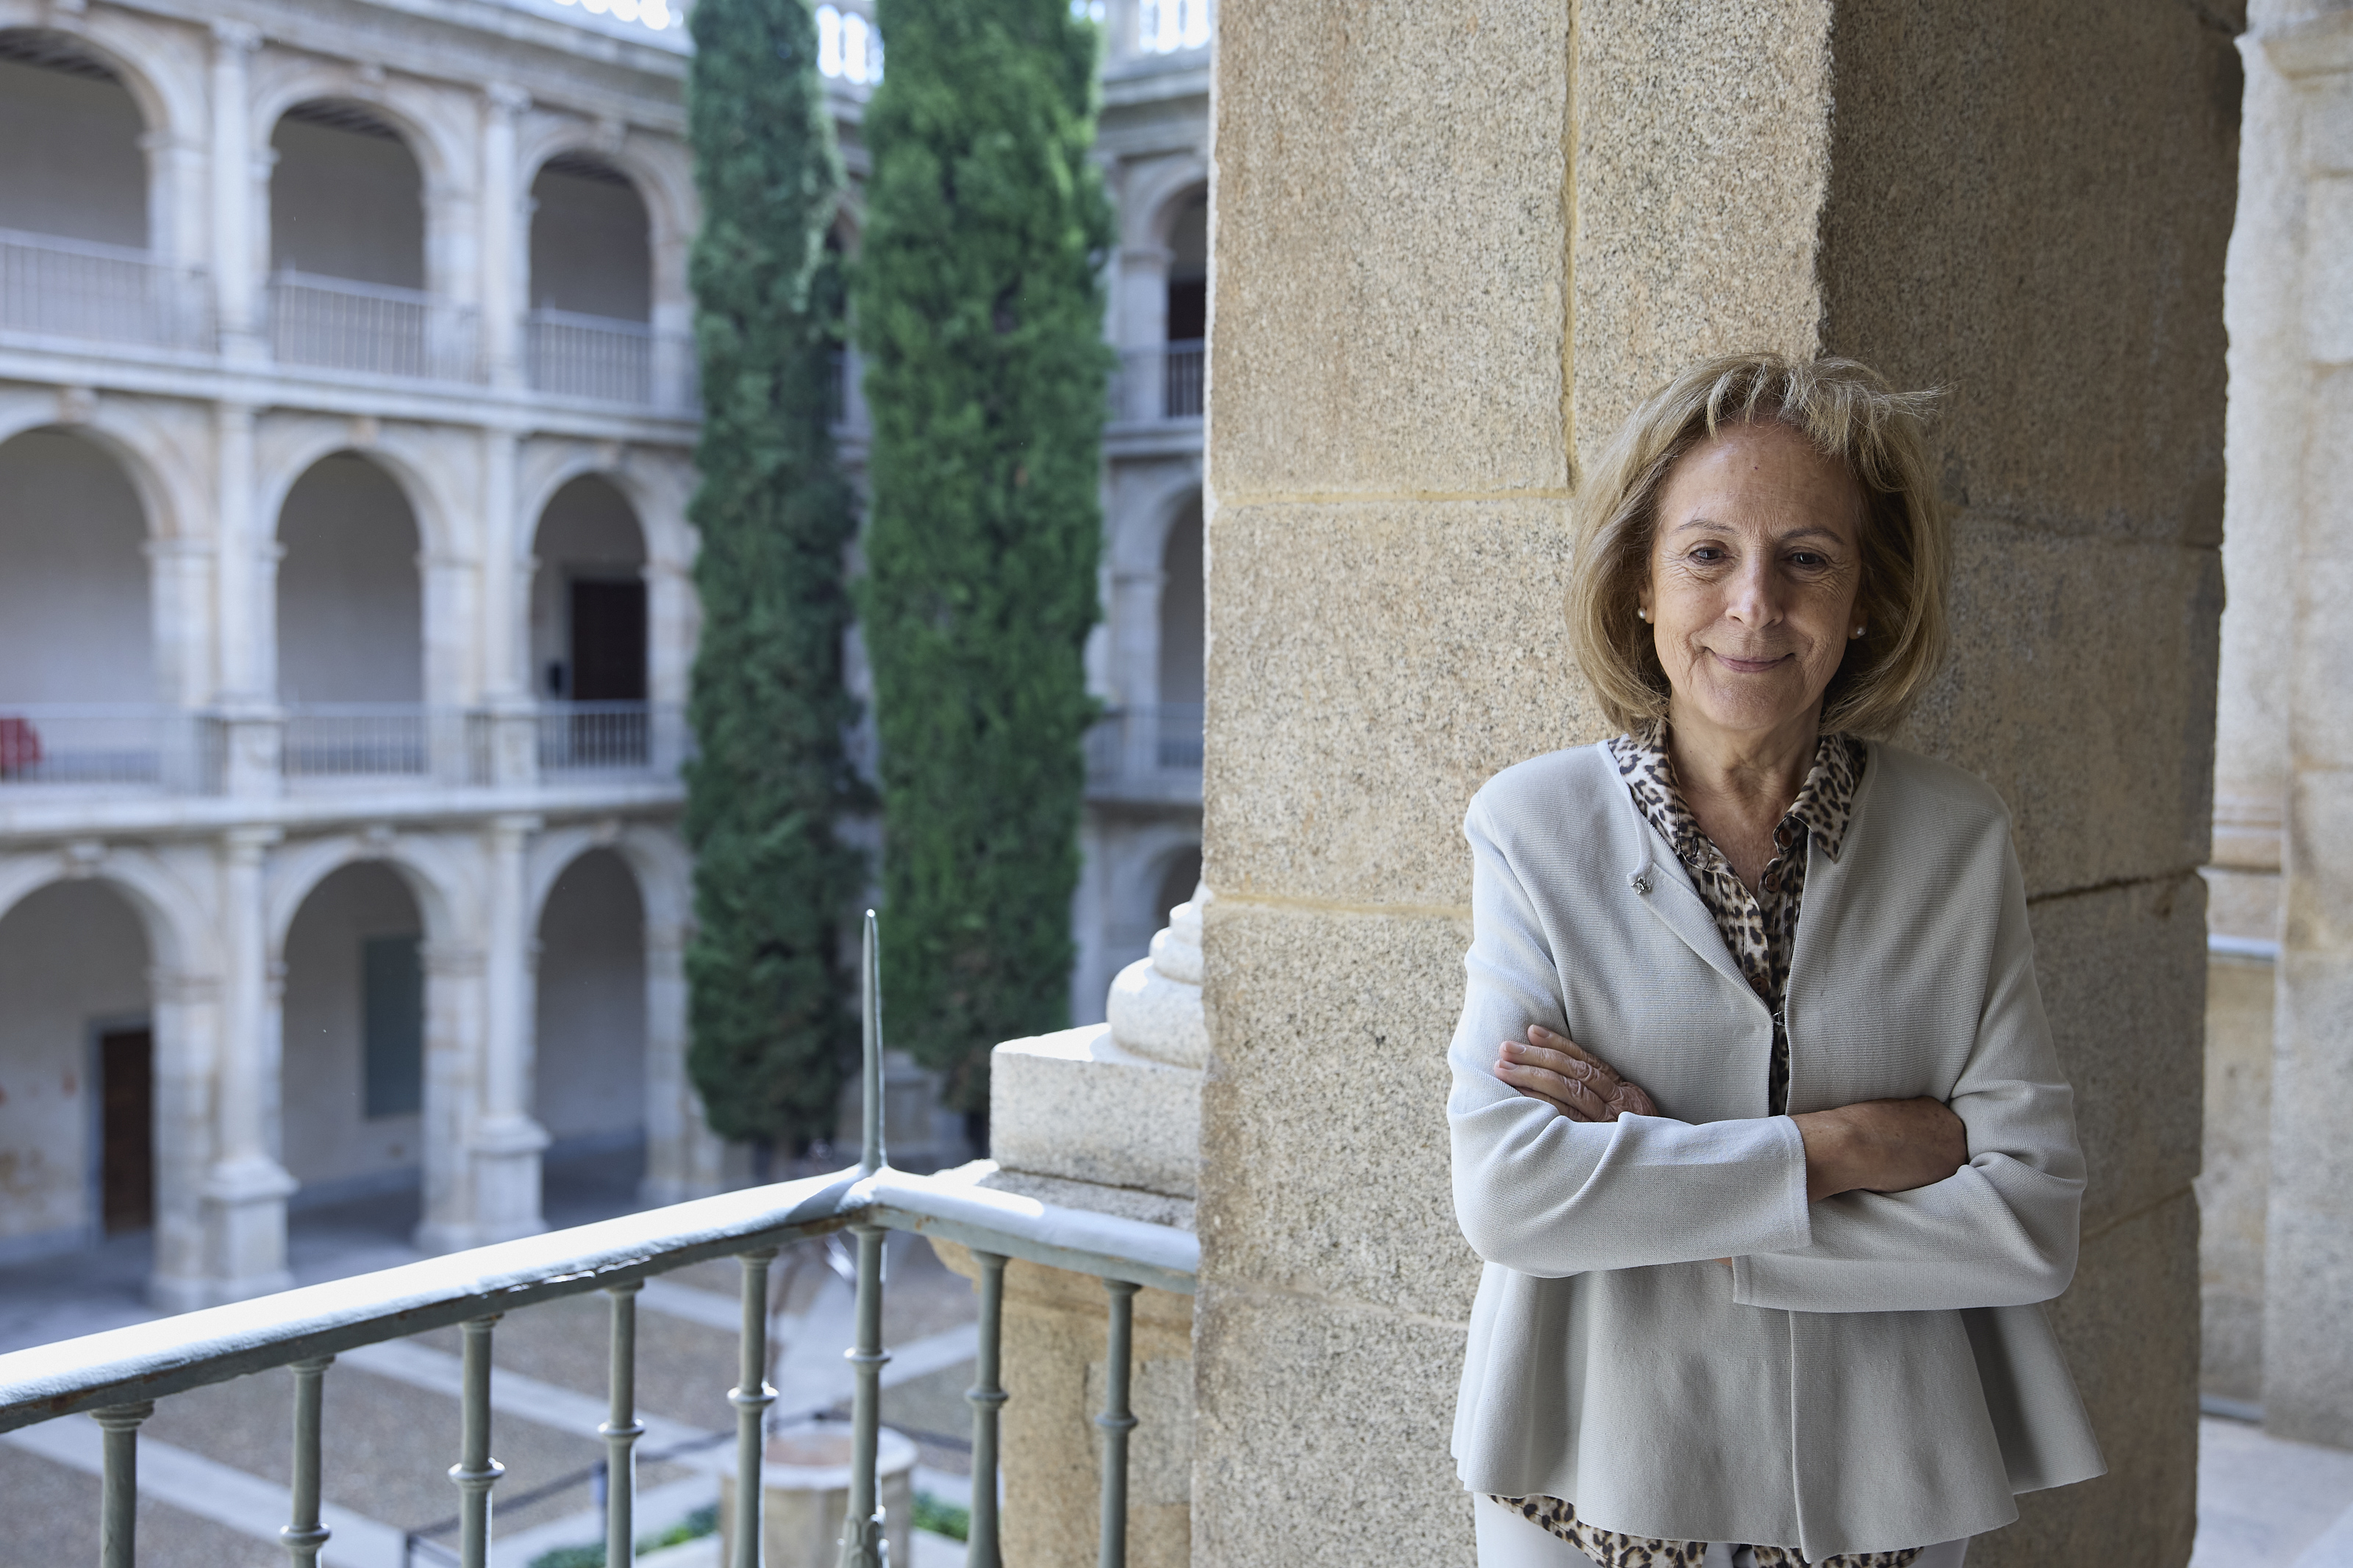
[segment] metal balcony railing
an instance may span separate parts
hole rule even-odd
[[[394,377],[476,384],[482,379],[475,307],[419,291],[285,271],[269,280],[271,349],[277,361]]]
[[[533,311],[525,319],[524,346],[527,378],[533,389],[553,395],[676,410],[691,409],[696,401],[692,342],[683,334],[658,331],[647,323],[543,309]]]
[[[1122,351],[1120,366],[1111,381],[1111,417],[1117,422],[1167,422],[1199,419],[1205,411],[1205,343],[1197,340]]]
[[[1085,742],[1090,784],[1099,789],[1125,785],[1148,787],[1155,793],[1189,787],[1198,793],[1203,761],[1203,705],[1199,703],[1167,703],[1112,710],[1089,730]]]
[[[146,705],[0,704],[0,787],[149,788],[201,795],[219,788],[219,731],[205,714]]]
[[[412,777],[450,783],[482,783],[487,770],[464,711],[413,703],[295,704],[287,709],[280,745],[280,772],[289,780]]]
[[[201,268],[167,262],[142,249],[0,229],[0,331],[194,351],[209,345],[211,324],[206,275]]]
[[[681,705],[628,701],[585,701],[544,704],[538,712],[536,765],[543,774],[632,773],[637,772],[674,773],[691,749]]]
[[[1134,1295],[1143,1286],[1191,1295],[1200,1256],[1195,1237],[1180,1229],[1080,1211],[890,1169],[882,1144],[882,1050],[877,1007],[875,928],[870,912],[865,934],[864,1147],[856,1169],[732,1194],[0,1356],[0,1432],[87,1412],[101,1426],[100,1568],[135,1568],[138,1430],[162,1398],[284,1365],[294,1372],[289,1522],[281,1532],[295,1568],[314,1568],[332,1532],[322,1523],[322,1386],[337,1353],[451,1325],[462,1329],[460,1437],[450,1477],[459,1490],[460,1568],[488,1568],[491,1492],[502,1470],[493,1457],[491,1337],[500,1314],[544,1301],[601,1290],[610,1301],[610,1417],[595,1430],[607,1448],[606,1563],[630,1563],[636,1505],[635,1298],[647,1279],[707,1258],[739,1258],[743,1310],[736,1387],[736,1476],[730,1528],[739,1567],[759,1562],[764,1489],[758,1480],[775,1389],[766,1384],[769,1267],[780,1246],[847,1228],[857,1240],[852,1464],[840,1561],[845,1568],[881,1568],[884,1521],[878,1494],[883,1232],[901,1228],[970,1247],[980,1267],[968,1561],[997,1563],[1001,1313],[1005,1263],[1014,1257],[1102,1279],[1108,1297],[1104,1409],[1102,1416],[1102,1568],[1124,1563]]]

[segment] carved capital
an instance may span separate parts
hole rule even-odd
[[[210,24],[216,48],[216,57],[226,59],[231,57],[248,56],[259,48],[263,39],[262,31],[253,24],[238,20],[220,19]]]

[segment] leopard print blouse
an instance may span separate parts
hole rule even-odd
[[[1868,752],[1860,742],[1842,734],[1823,736],[1799,795],[1774,832],[1775,851],[1753,895],[1701,826],[1675,784],[1662,725],[1637,736],[1620,736],[1609,746],[1636,805],[1683,862],[1743,974],[1773,1015],[1773,1038],[1767,1084],[1770,1114],[1787,1113],[1790,1047],[1782,1014],[1805,881],[1808,838],[1833,860],[1838,858]],[[1561,1500],[1539,1496],[1494,1500],[1580,1550],[1600,1568],[1700,1568],[1707,1542],[1657,1541],[1608,1531],[1578,1519],[1572,1504]],[[1748,1543],[1757,1568],[1909,1568],[1925,1548],[1835,1555],[1811,1565],[1794,1547]]]

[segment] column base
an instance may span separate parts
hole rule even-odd
[[[286,1264],[286,1200],[300,1184],[273,1160],[257,1155],[216,1163],[207,1174],[199,1192],[203,1237],[200,1278],[154,1278],[150,1284],[150,1299],[176,1310],[242,1300],[290,1289],[294,1281]]]

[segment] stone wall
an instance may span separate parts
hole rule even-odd
[[[1208,528],[1208,998],[1214,1057],[1203,1100],[1194,1537],[1201,1560],[1220,1564],[1470,1560],[1470,1512],[1445,1447],[1475,1267],[1451,1215],[1441,1055],[1459,1005],[1470,871],[1458,825],[1476,785],[1510,762],[1602,733],[1564,650],[1559,615],[1574,475],[1638,399],[1694,354],[1746,346],[1851,353],[1949,395],[1935,460],[1958,526],[1957,654],[1905,742],[1983,773],[2016,812],[2049,1005],[2078,1089],[2092,1175],[2078,1283],[2053,1310],[2113,1466],[2105,1480],[2023,1501],[2021,1523],[1979,1543],[1972,1564],[2185,1561],[2192,1526],[2201,949],[2221,509],[2221,255],[2231,225],[2239,74],[2218,6],[1978,5],[1514,0],[1482,8],[1366,7],[1333,0],[1227,0],[1216,112]]]

